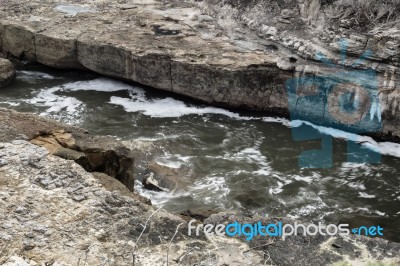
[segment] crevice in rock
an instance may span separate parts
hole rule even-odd
[[[171,92],[174,92],[173,82],[173,78],[172,63],[172,56],[170,56],[169,59],[169,70],[170,84]]]
[[[32,36],[33,41],[34,57],[34,61],[37,62],[38,58],[37,53],[36,38],[36,36],[37,32],[33,32],[32,34],[33,38]]]
[[[96,144],[91,146],[91,142],[96,143],[90,135],[86,134],[85,138],[91,138],[90,142],[86,140],[81,141],[77,140],[74,135],[61,130],[60,131],[48,132],[44,132],[31,139],[31,143],[44,147],[48,150],[50,154],[54,155],[67,160],[72,160],[82,166],[86,171],[103,173],[117,179],[131,191],[133,191],[134,185],[134,181],[133,170],[134,160],[127,148],[114,146],[106,146],[102,147]],[[105,140],[98,136],[99,142]]]

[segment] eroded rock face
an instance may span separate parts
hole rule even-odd
[[[398,46],[400,37],[398,24],[394,23],[392,12],[384,12],[372,23],[353,25],[350,12],[358,12],[357,8],[344,6],[343,1],[298,0],[284,2],[274,0],[249,2],[240,0],[212,1],[132,1],[128,4],[111,1],[81,1],[78,5],[74,1],[52,2],[32,1],[22,4],[15,0],[2,4],[0,26],[0,48],[4,53],[59,68],[85,68],[107,76],[131,80],[160,89],[188,96],[215,105],[269,112],[286,116],[291,114],[287,84],[291,79],[295,79],[331,76],[335,72],[348,71],[352,72],[370,68],[376,72],[378,84],[376,92],[382,113],[382,128],[373,133],[382,136],[400,137],[398,126],[400,114],[398,67],[400,56]],[[322,125],[335,126],[336,121],[331,121],[329,114],[319,111],[325,107],[325,100],[304,101],[296,109],[301,118]],[[344,129],[358,131],[370,131],[365,125],[355,129],[351,125],[343,124]],[[354,82],[348,74],[339,75],[345,78],[339,83]],[[323,87],[319,92],[326,98],[330,91]],[[365,114],[376,110],[371,107],[362,110]],[[385,19],[393,22],[390,27],[384,23]],[[343,60],[342,52],[346,52],[347,60]]]
[[[382,137],[388,136],[394,140],[399,141],[400,132],[398,127],[400,114],[398,94],[400,90],[399,70],[400,62],[400,26],[398,18],[398,5],[394,2],[383,3],[374,1],[310,0],[295,0],[291,1],[263,0],[248,1],[242,0],[228,0],[222,1],[204,0],[199,3],[216,21],[229,37],[231,42],[249,49],[255,44],[274,45],[276,54],[280,56],[277,62],[277,68],[293,71],[295,81],[300,82],[307,79],[309,83],[319,84],[311,80],[321,78],[325,84],[334,81],[340,86],[354,87],[360,85],[371,93],[376,95],[376,107],[362,106],[351,116],[356,117],[357,122],[348,122],[335,119],[332,121],[331,116],[337,116],[340,110],[329,112],[326,103],[334,88],[319,88],[317,93],[324,97],[317,100],[301,96],[295,111],[298,118],[320,124],[357,132],[363,132]],[[372,114],[378,105],[382,120],[381,129],[373,130],[365,125],[354,129],[353,125],[361,124],[361,117]],[[366,75],[373,76],[368,82],[361,73],[367,69],[372,70]],[[297,93],[301,95],[302,86],[298,86]],[[338,103],[341,99],[336,96],[333,100]],[[270,104],[274,105],[275,100],[271,99]],[[290,100],[294,96],[286,95]],[[358,93],[355,89],[350,93]],[[294,111],[289,107],[291,115]]]
[[[9,83],[13,81],[16,75],[15,69],[12,63],[8,60],[1,58],[0,59],[0,88],[5,86],[9,84]]]
[[[72,160],[79,164],[86,170],[90,172],[102,172],[121,181],[129,190],[133,191],[134,183],[134,157],[130,150],[121,143],[109,137],[95,136],[88,134],[82,129],[64,125],[55,121],[28,114],[20,113],[4,109],[0,109],[0,125],[2,128],[0,131],[0,141],[11,141],[17,139],[25,139],[31,141],[32,143],[46,148],[50,153],[65,159]]]

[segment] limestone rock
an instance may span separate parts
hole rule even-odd
[[[151,201],[149,199],[142,196],[131,191],[122,183],[118,180],[113,177],[107,175],[103,173],[94,172],[93,175],[102,185],[106,190],[113,192],[117,192],[122,195],[129,197],[130,197],[143,203],[149,205],[151,205]]]
[[[101,136],[95,136],[88,134],[85,130],[78,128],[61,124],[53,120],[48,119],[29,114],[20,113],[4,109],[0,109],[0,126],[2,126],[2,130],[0,130],[0,141],[10,141],[23,138],[30,141],[35,144],[46,148],[52,154],[57,155],[63,158],[73,160],[78,163],[88,171],[93,172],[102,172],[119,180],[131,190],[133,190],[134,184],[134,157],[130,150],[121,143],[109,137]]]
[[[0,59],[0,88],[5,86],[12,82],[16,75],[16,73],[13,64],[8,60],[1,58]]]

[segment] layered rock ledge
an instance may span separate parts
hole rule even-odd
[[[45,147],[49,153],[62,158],[74,161],[83,167],[86,171],[103,173],[115,178],[124,184],[128,189],[132,191],[134,186],[134,157],[130,150],[117,141],[109,137],[95,136],[89,135],[85,130],[78,128],[61,124],[55,121],[25,113],[20,113],[6,109],[0,108],[0,142],[11,141],[17,139],[23,139],[39,146]]]
[[[105,1],[80,1],[78,5],[73,1],[30,1],[25,3],[15,0],[7,0],[0,6],[0,49],[3,53],[57,68],[88,69],[107,76],[130,80],[159,89],[185,95],[215,105],[270,112],[282,115],[296,114],[296,118],[305,119],[319,124],[335,126],[336,122],[344,123],[345,129],[398,138],[400,134],[399,122],[400,100],[398,73],[400,32],[396,23],[389,24],[397,17],[388,11],[366,25],[354,25],[350,7],[335,6],[341,1],[300,0],[296,1],[259,0],[250,2],[237,0],[215,1],[165,1],[159,0]],[[324,83],[357,85],[340,87],[338,93],[331,93],[332,86],[318,88],[302,86],[292,96],[287,90],[287,81],[323,77]],[[343,90],[360,99],[355,121],[343,118],[334,103],[339,101]],[[372,129],[360,122],[364,117],[374,116],[375,112],[382,113],[382,127]],[[348,73],[364,69],[372,69],[377,77],[371,81]],[[370,90],[374,90],[379,103],[379,109],[360,89],[359,83]],[[304,97],[297,101],[294,108],[288,104],[299,96],[321,94],[322,100]],[[344,61],[340,50],[348,53]],[[331,102],[336,110],[326,108]],[[342,13],[334,13],[335,8],[340,9]]]
[[[31,115],[0,109],[0,221],[0,243],[1,247],[0,264],[9,266],[14,265],[191,265],[264,265],[268,263],[275,265],[324,265],[346,263],[351,264],[377,262],[396,264],[400,262],[400,244],[390,242],[377,238],[370,238],[355,236],[345,237],[315,236],[305,237],[301,235],[287,238],[284,242],[278,238],[258,237],[249,242],[241,238],[220,237],[188,236],[187,222],[183,218],[152,206],[140,196],[129,190],[119,181],[105,173],[89,172],[71,158],[57,156],[53,152],[53,140],[63,141],[72,139],[67,134],[75,137],[84,134],[91,143],[98,142],[99,147],[109,142],[108,146],[120,147],[120,143],[109,138],[92,136],[83,130],[60,124],[54,121]],[[246,217],[232,213],[221,213],[212,215],[203,221],[208,224],[226,223],[236,221],[252,223],[260,220],[264,223],[275,223],[279,220],[294,222],[284,218]]]

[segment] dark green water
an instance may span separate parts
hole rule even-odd
[[[166,209],[178,212],[191,208],[201,207],[259,213],[271,216],[291,216],[306,222],[348,222],[351,226],[370,225],[382,225],[386,238],[400,242],[400,178],[400,159],[394,156],[382,156],[382,162],[374,165],[346,163],[346,140],[334,139],[334,166],[329,169],[300,169],[298,163],[298,157],[303,151],[320,148],[319,141],[293,142],[291,130],[287,120],[234,112],[196,104],[162,93],[85,73],[75,72],[56,72],[42,68],[18,72],[18,78],[14,83],[0,91],[0,106],[39,114],[71,124],[79,125],[96,134],[115,136],[122,140],[141,140],[152,143],[157,147],[149,158],[157,163],[178,169],[187,185],[171,193],[157,193],[144,191],[139,183],[136,187],[138,191],[150,197],[156,205],[163,205]],[[385,148],[393,155],[400,154],[399,145],[385,144]]]

